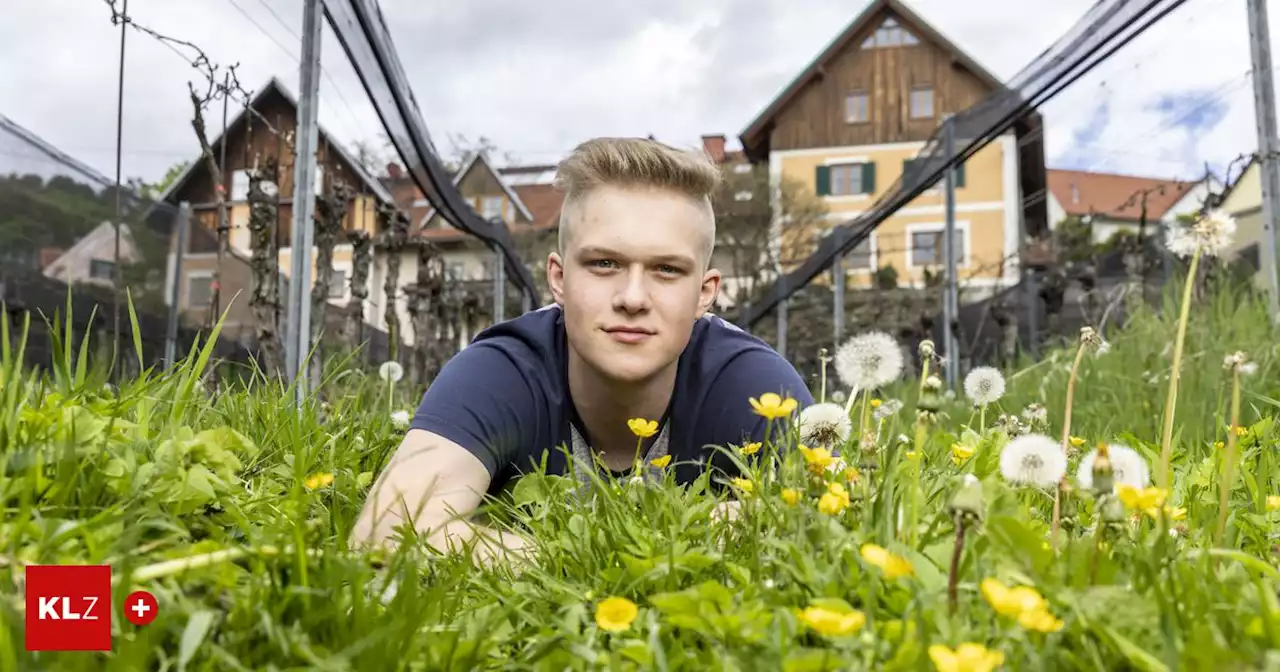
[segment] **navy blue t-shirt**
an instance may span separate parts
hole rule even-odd
[[[498,492],[525,471],[537,469],[545,457],[548,474],[567,474],[567,449],[572,446],[571,423],[590,441],[577,416],[567,385],[567,342],[562,310],[555,304],[485,329],[469,345],[448,361],[425,393],[411,425],[449,439],[480,458],[492,477],[490,493]],[[686,484],[698,478],[709,459],[713,469],[733,471],[732,463],[712,448],[763,440],[767,420],[754,413],[748,399],[770,392],[797,399],[800,409],[813,403],[812,395],[794,367],[763,341],[716,316],[708,315],[696,321],[688,344],[680,357],[673,395],[663,423],[668,426],[669,448],[677,482]]]

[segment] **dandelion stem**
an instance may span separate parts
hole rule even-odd
[[[981,406],[979,415],[980,419],[980,434],[985,434],[985,411],[988,404],[982,404]]]
[[[1240,401],[1240,376],[1238,367],[1233,367],[1231,411],[1231,420],[1227,438],[1227,442],[1222,475],[1220,483],[1219,514],[1214,535],[1214,546],[1220,546],[1225,529],[1227,519],[1230,493],[1234,486],[1238,435],[1236,429],[1239,423]]]
[[[1100,517],[1095,521],[1094,542],[1094,550],[1091,561],[1089,579],[1089,585],[1094,585],[1096,581],[1096,575],[1099,563],[1103,540],[1102,533],[1105,522]],[[1113,496],[1109,494],[1104,494],[1102,498],[1099,498],[1099,512],[1101,509],[1101,505],[1103,498]]]
[[[912,462],[911,467],[912,481],[909,495],[908,537],[909,544],[914,548],[916,542],[918,525],[919,489],[920,464],[923,459],[923,449],[925,426],[925,421],[917,410],[916,425],[913,447],[915,458]],[[924,395],[925,382],[929,375],[930,361],[929,357],[923,357],[917,402],[918,409],[920,397]]]
[[[1192,255],[1184,288],[1174,349],[1168,394],[1164,411],[1164,421],[1161,445],[1161,467],[1158,484],[1168,490],[1170,482],[1171,443],[1176,402],[1180,375],[1180,368],[1185,340],[1192,290],[1202,249],[1198,244]]]
[[[960,561],[963,553],[966,523],[965,516],[957,516],[956,524],[957,526],[955,543],[949,571],[948,584],[948,601],[951,614],[955,614],[958,604],[958,578]]]
[[[1070,435],[1074,394],[1079,369],[1085,350],[1086,345],[1082,340],[1078,347],[1072,366],[1068,382],[1065,404],[1061,444],[1062,454],[1067,455]],[[1055,489],[1052,522],[1051,543],[1057,549],[1058,535],[1060,527],[1062,496],[1066,477],[1065,474]]]

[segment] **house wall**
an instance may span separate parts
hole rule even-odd
[[[113,261],[115,257],[115,228],[109,223],[105,223],[95,229],[46,268],[44,272],[46,276],[69,284],[88,283],[108,287],[114,287],[114,277],[102,278],[92,277],[93,260]],[[127,227],[122,227],[120,256],[125,263],[137,261],[137,251],[127,231]]]
[[[965,163],[965,186],[956,189],[956,230],[965,238],[965,256],[958,265],[959,277],[972,285],[991,285],[1001,278],[1000,261],[1017,254],[1020,206],[1016,141],[1008,134],[983,148]],[[771,152],[770,170],[774,179],[794,179],[816,193],[818,167],[854,162],[875,164],[875,187],[870,193],[821,197],[828,209],[832,226],[851,220],[872,207],[903,173],[903,160],[915,157],[924,144],[917,142]],[[912,234],[945,226],[945,195],[941,184],[919,196],[883,223],[871,234],[871,263],[861,268],[847,268],[851,286],[869,286],[872,268],[888,265],[896,270],[901,284],[917,284],[923,281],[923,266],[912,261]],[[1017,278],[1016,260],[1010,258],[1003,268],[1005,281]]]
[[[1224,257],[1230,259],[1252,245],[1264,245],[1261,171],[1258,163],[1254,163],[1239,177],[1236,184],[1221,205],[1222,210],[1236,219],[1237,231],[1232,243]],[[1261,272],[1254,276],[1257,282],[1262,282]]]

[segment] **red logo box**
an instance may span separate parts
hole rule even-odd
[[[72,565],[66,566],[30,565],[25,568],[26,591],[25,638],[27,651],[108,651],[112,650],[111,631],[112,608],[111,597],[111,568],[107,565]]]

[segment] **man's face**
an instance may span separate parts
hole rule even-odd
[[[569,345],[588,365],[608,378],[630,382],[645,381],[676,361],[687,345],[694,323],[712,305],[720,285],[720,272],[703,268],[709,255],[710,214],[705,205],[677,192],[653,189],[626,189],[604,186],[592,192],[574,208],[570,235],[562,254],[551,253],[547,266],[548,280],[557,303],[563,308]]]

